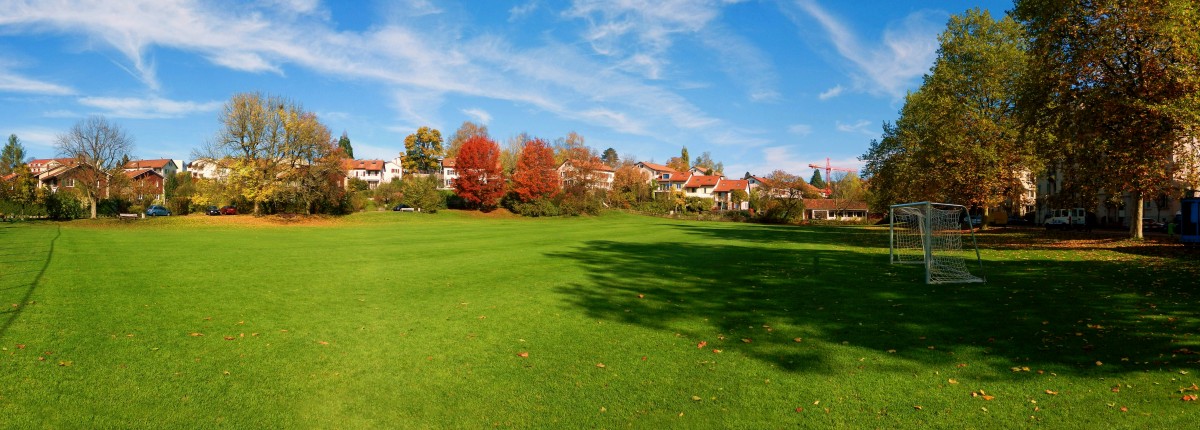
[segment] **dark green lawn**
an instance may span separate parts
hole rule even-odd
[[[212,428],[214,424],[237,428],[620,427],[657,428],[925,427],[1180,428],[1195,426],[1200,402],[1181,400],[1200,379],[1199,255],[1161,244],[1027,233],[986,233],[980,238],[987,284],[925,285],[919,267],[888,265],[885,229],[794,227],[676,221],[620,214],[592,218],[514,219],[449,211],[437,214],[368,213],[311,225],[276,225],[235,217],[175,217],[122,223],[112,220],[0,225],[0,414],[2,426],[25,428]]]

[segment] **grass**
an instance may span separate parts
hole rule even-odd
[[[919,268],[887,265],[886,232],[874,228],[794,227],[688,222],[615,214],[592,218],[528,219],[448,211],[437,214],[373,213],[307,222],[239,217],[177,217],[123,223],[111,220],[0,225],[0,367],[0,416],[7,427],[320,428],[638,427],[643,428],[936,427],[1168,428],[1194,425],[1200,402],[1181,400],[1200,379],[1200,314],[1196,298],[1200,262],[1174,245],[1083,235],[1049,235],[1039,231],[986,233],[980,238],[988,283],[925,286]]]

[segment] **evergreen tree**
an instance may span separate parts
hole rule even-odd
[[[348,134],[344,131],[340,138],[339,137],[338,146],[342,151],[345,155],[346,158],[352,159],[356,158],[354,156],[353,150],[350,139],[348,138]]]

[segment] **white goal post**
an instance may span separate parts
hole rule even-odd
[[[984,282],[984,278],[970,274],[967,261],[973,258],[982,273],[982,263],[966,206],[952,204],[925,202],[891,205],[889,213],[889,248],[890,262],[894,264],[923,264],[925,268],[925,280],[927,284]],[[964,221],[970,238],[969,250],[964,250]]]

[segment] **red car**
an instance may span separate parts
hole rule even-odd
[[[236,215],[237,211],[236,207],[232,206],[225,206],[221,208],[220,209],[220,214],[225,215]]]

